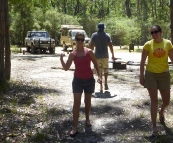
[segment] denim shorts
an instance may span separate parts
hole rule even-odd
[[[95,81],[94,77],[93,77],[89,79],[80,79],[74,76],[72,83],[72,87],[73,93],[83,93],[83,90],[85,94],[86,93],[90,94],[94,93],[95,89]]]
[[[154,73],[147,71],[145,71],[145,78],[144,87],[146,88],[150,88],[165,89],[170,89],[170,75],[169,71],[168,71],[161,73]]]

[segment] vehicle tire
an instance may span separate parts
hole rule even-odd
[[[31,45],[31,53],[34,54],[36,53],[36,49],[34,45]]]
[[[67,51],[68,47],[68,45],[67,47],[64,43],[63,46],[63,51]]]
[[[43,49],[43,53],[46,53],[46,49]]]
[[[55,48],[49,48],[50,55],[51,54],[55,54]]]
[[[30,51],[30,47],[26,44],[26,52],[29,52]]]

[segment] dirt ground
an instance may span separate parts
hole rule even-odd
[[[15,122],[17,122],[20,127],[20,131],[18,131],[15,125],[10,124],[13,128],[13,130],[8,128],[4,132],[4,126],[13,120],[8,118],[8,122],[3,122],[6,120],[1,121],[2,126],[0,130],[1,136],[1,141],[14,142],[25,142],[66,143],[136,143],[161,142],[165,143],[169,142],[173,142],[173,113],[173,101],[171,95],[171,104],[167,110],[166,117],[166,125],[157,124],[160,130],[158,137],[151,137],[150,105],[148,93],[139,83],[139,65],[141,53],[139,52],[129,52],[118,47],[115,47],[115,58],[121,58],[120,61],[125,63],[131,61],[136,64],[128,65],[126,69],[112,69],[112,63],[109,63],[109,73],[108,82],[109,90],[105,91],[102,93],[99,92],[99,84],[96,82],[96,90],[92,97],[91,121],[93,125],[91,128],[85,126],[84,102],[82,98],[79,122],[79,134],[74,138],[69,137],[69,131],[71,130],[72,122],[72,111],[73,99],[71,85],[74,70],[74,64],[69,71],[64,71],[59,60],[62,47],[57,47],[54,55],[46,53],[37,54],[23,53],[12,54],[12,69],[11,78],[15,87],[13,90],[8,93],[9,96],[13,94],[13,100],[10,100],[11,108],[16,107],[15,114]],[[13,131],[17,132],[15,136],[10,136]],[[69,54],[66,54],[65,60]],[[4,102],[1,107],[4,108]],[[93,76],[97,79],[96,75]]]

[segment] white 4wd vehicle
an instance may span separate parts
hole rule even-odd
[[[31,51],[32,54],[36,53],[38,49],[39,50],[45,52],[48,50],[51,54],[54,54],[55,52],[55,40],[51,38],[50,37],[48,32],[44,31],[29,31],[28,30],[27,35],[25,39],[26,51],[29,51],[27,52]]]
[[[63,50],[66,51],[67,49],[67,48],[71,47],[73,51],[73,49],[75,49],[76,44],[75,40],[75,36],[77,32],[81,32],[84,33],[85,37],[85,39],[84,46],[89,47],[90,39],[87,35],[85,31],[84,29],[83,31],[83,26],[77,25],[61,25],[61,33],[60,42],[63,47]]]

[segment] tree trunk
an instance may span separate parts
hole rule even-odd
[[[140,0],[137,0],[137,18],[140,18]]]
[[[8,0],[5,0],[5,68],[6,80],[10,80],[11,70],[11,52],[10,47],[9,32],[9,27],[8,12]]]
[[[170,17],[171,25],[170,23],[171,35],[171,40],[173,44],[173,0],[170,0]]]
[[[67,13],[66,6],[66,0],[64,0],[64,4],[63,9],[65,15]]]
[[[0,91],[3,91],[4,90],[5,80],[6,82],[5,78],[5,74],[4,61],[4,39],[5,35],[4,37],[5,32],[4,29],[5,29],[4,14],[4,8],[5,0],[0,0]]]
[[[125,3],[127,15],[130,19],[131,16],[131,12],[130,5],[130,0],[125,0]]]
[[[157,0],[154,0],[154,14],[155,12],[154,16],[156,17],[157,20]]]

